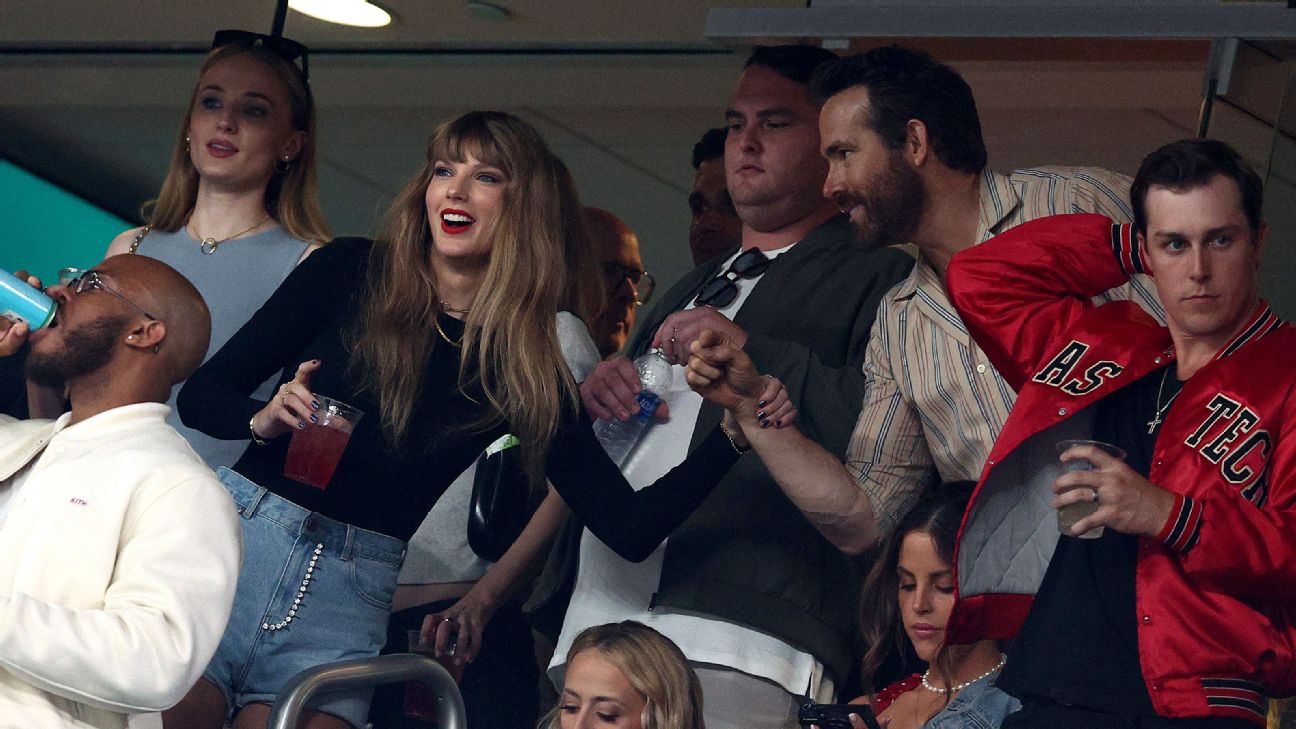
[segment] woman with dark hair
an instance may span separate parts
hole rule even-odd
[[[474,111],[438,128],[428,146],[426,165],[393,202],[378,240],[338,240],[305,260],[240,331],[187,383],[178,402],[185,421],[218,438],[252,437],[254,443],[222,478],[244,518],[245,559],[230,624],[204,679],[171,714],[171,726],[215,727],[233,710],[235,728],[263,726],[273,697],[288,678],[304,668],[346,658],[375,655],[384,642],[386,621],[406,543],[433,504],[485,446],[509,432],[519,439],[524,470],[537,490],[547,480],[593,532],[628,559],[643,560],[694,509],[738,456],[728,436],[718,430],[699,445],[692,459],[636,493],[596,442],[559,346],[556,313],[577,282],[571,269],[568,226],[579,223],[579,203],[569,177],[533,127],[506,113]],[[332,477],[321,489],[284,476],[289,434],[318,418],[320,395],[343,400],[368,413],[358,420]],[[364,726],[367,694],[343,692],[320,696],[304,727]],[[268,401],[250,395],[260,381],[281,369],[291,374]],[[768,383],[769,408],[787,418],[792,410],[780,382]]]
[[[306,74],[306,48],[293,40],[236,30],[217,32],[179,126],[166,178],[149,214],[147,226],[123,232],[111,244],[106,254],[138,253],[164,261],[187,277],[200,291],[212,312],[212,332],[208,355],[216,352],[252,315],[300,261],[331,238],[318,204],[315,183],[315,112]],[[233,463],[246,445],[247,440],[219,440],[183,426],[175,411],[175,390],[169,420],[213,468]],[[275,383],[267,380],[257,392],[267,398]]]
[[[970,645],[945,645],[945,630],[954,602],[952,559],[956,537],[973,483],[958,482],[941,485],[936,492],[915,506],[902,520],[886,542],[863,587],[860,614],[861,626],[868,648],[863,661],[863,679],[868,687],[891,651],[904,649],[902,641],[909,640],[918,656],[929,665],[924,672],[892,684],[876,694],[871,702],[876,715],[890,729],[946,729],[998,727],[1004,716],[1020,707],[1017,701],[993,686],[1005,660],[996,642],[987,640]]]

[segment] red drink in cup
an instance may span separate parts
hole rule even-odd
[[[323,490],[330,481],[355,425],[363,414],[360,410],[338,400],[326,397],[317,397],[321,408],[315,413],[319,422],[306,421],[304,429],[295,430],[289,448],[284,469],[285,476]]]
[[[405,717],[436,724],[439,698],[431,686],[420,681],[406,681],[404,689],[403,713]],[[419,630],[408,630],[407,635],[409,652],[430,657],[439,662],[450,674],[457,685],[461,680],[465,665],[454,663],[454,643],[450,644],[441,659],[435,656],[434,640],[424,640]]]

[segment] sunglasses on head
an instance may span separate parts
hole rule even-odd
[[[772,261],[758,248],[749,248],[739,255],[725,271],[715,276],[704,285],[695,299],[695,305],[722,308],[733,302],[739,292],[735,281],[740,278],[760,277],[768,268]]]
[[[213,50],[233,45],[247,47],[263,46],[293,66],[300,59],[300,72],[304,83],[309,81],[308,55],[307,46],[292,39],[236,29],[219,30],[214,35],[211,48]]]

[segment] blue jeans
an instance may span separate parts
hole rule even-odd
[[[244,558],[231,615],[220,645],[204,676],[223,692],[232,714],[247,703],[272,703],[283,685],[300,671],[338,660],[376,656],[384,644],[391,601],[406,545],[400,540],[322,517],[270,492],[230,469],[222,468],[217,473],[243,517]],[[358,727],[365,726],[370,690],[324,694],[307,706],[339,717]]]

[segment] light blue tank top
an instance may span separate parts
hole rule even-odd
[[[212,255],[202,254],[199,242],[190,236],[183,227],[175,232],[151,230],[140,243],[136,252],[165,262],[189,279],[203,296],[211,313],[212,329],[210,344],[204,361],[220,349],[255,313],[293,269],[308,246],[306,242],[293,238],[277,225],[269,230],[250,236],[222,243]],[[184,426],[175,410],[175,401],[180,385],[173,387],[168,404],[172,409],[167,421],[182,434],[210,467],[232,466],[246,448],[248,441],[219,440]],[[259,387],[251,397],[268,400],[278,378],[277,374]]]

